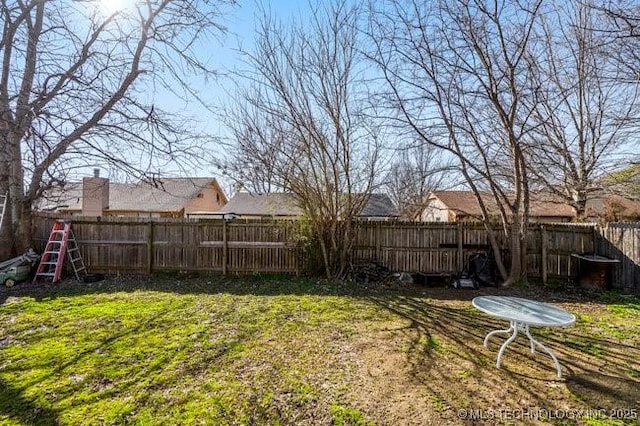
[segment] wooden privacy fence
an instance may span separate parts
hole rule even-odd
[[[613,270],[613,279],[614,283],[619,283],[620,287],[631,290],[640,291],[640,223],[610,223],[598,232],[596,244],[597,253],[612,258],[621,260],[620,265]]]
[[[299,273],[305,260],[297,243],[296,227],[292,221],[231,220],[201,221],[174,220],[160,221],[142,221],[113,218],[100,220],[74,219],[73,227],[86,264],[91,272],[147,274],[157,271],[208,271],[224,273],[251,273],[256,272]],[[458,273],[465,267],[470,255],[479,251],[487,251],[489,247],[487,231],[480,225],[471,223],[449,224],[401,222],[361,222],[358,226],[353,252],[354,259],[380,262],[393,271],[451,273]],[[591,225],[559,224],[531,225],[527,243],[527,267],[529,275],[543,280],[552,279],[565,280],[576,276],[578,264],[571,253],[590,253],[596,251],[595,235],[602,235],[602,241],[619,239],[614,228],[608,228],[601,234]],[[37,217],[34,224],[37,248],[42,251],[55,217]],[[633,270],[637,289],[637,253],[627,256],[636,264],[624,267]],[[620,251],[637,249],[638,234],[636,229],[634,246]],[[628,278],[630,273],[624,272],[620,277]],[[627,232],[622,240],[631,238]]]
[[[106,220],[74,220],[73,229],[86,265],[91,272],[149,274],[155,271],[208,271],[224,273],[272,272],[277,273],[299,273],[299,251],[294,241],[293,228],[283,223],[238,220],[234,221],[193,221],[171,220],[164,221]],[[55,218],[38,218],[35,224],[37,249],[43,249]]]
[[[360,225],[354,247],[354,257],[358,259],[376,260],[394,271],[404,271],[434,273],[457,273],[465,268],[471,255],[478,252],[488,253],[490,245],[487,232],[481,224],[465,223],[451,224],[400,222],[368,222]],[[589,225],[555,224],[545,225],[532,225],[528,234],[526,260],[528,276],[540,277],[545,282],[549,279],[567,279],[576,275],[578,264],[570,254],[594,252],[594,227]],[[508,260],[509,255],[508,250],[504,249],[503,253]],[[505,247],[499,236],[499,246]]]

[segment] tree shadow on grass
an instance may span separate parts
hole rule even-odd
[[[144,320],[125,326],[118,321],[109,335],[96,341],[58,362],[47,360],[29,360],[27,364],[22,364],[23,358],[2,368],[3,374],[19,377],[31,370],[43,368],[49,370],[21,384],[21,391],[10,387],[9,383],[0,382],[0,397],[5,401],[17,401],[12,403],[0,401],[0,415],[5,414],[26,424],[57,424],[56,418],[47,411],[30,407],[27,401],[18,397],[27,390],[38,395],[45,394],[48,401],[54,404],[60,404],[60,412],[66,415],[65,408],[70,397],[74,400],[73,408],[112,402],[119,405],[125,395],[136,404],[116,409],[108,415],[117,416],[116,423],[126,423],[135,416],[138,409],[147,409],[158,403],[158,399],[169,399],[171,390],[179,388],[185,382],[199,379],[207,370],[216,366],[241,343],[239,336],[220,337],[219,341],[203,350],[196,345],[187,349],[181,344],[141,346],[141,352],[122,351],[123,339],[125,344],[131,340],[131,346],[149,330],[157,330],[162,333],[162,325],[172,322],[171,313],[165,308],[147,316]],[[111,372],[105,372],[99,364],[86,366],[86,359],[106,354],[111,363],[119,361],[119,352],[122,356],[122,371],[135,370],[130,374],[117,374],[113,376]],[[170,308],[179,311],[185,309],[186,303]],[[39,339],[43,336],[30,335],[32,339]],[[184,358],[183,350],[188,350],[188,357]],[[74,333],[74,329],[67,329],[65,333]],[[199,339],[195,335],[188,339]],[[60,335],[65,338],[71,334]]]
[[[149,324],[157,323],[168,312],[160,311],[146,320],[130,328],[115,332],[108,337],[87,348],[83,349],[56,366],[48,373],[35,378],[23,385],[21,389],[13,387],[8,383],[0,379],[0,414],[29,425],[58,425],[57,414],[55,410],[38,406],[22,396],[26,390],[49,380],[59,379],[69,374],[67,371],[79,363],[86,357],[90,356],[101,350],[108,350],[113,344],[119,340],[135,334],[147,328]],[[24,368],[49,367],[50,363],[32,363],[26,366],[14,365],[10,364],[2,368],[3,372],[20,376]],[[63,389],[56,389],[53,395],[55,400],[63,399],[67,393],[75,393],[83,384],[79,383]],[[82,403],[87,403],[112,396],[117,393],[106,391],[96,391],[90,399]],[[126,392],[126,388],[119,388],[117,394]]]
[[[54,410],[40,406],[23,395],[23,390],[14,387],[0,378],[0,420],[3,418],[19,422],[23,424],[45,426],[54,425],[58,425],[58,413]]]
[[[554,336],[548,340],[555,342],[558,348],[557,353],[565,359],[564,363],[568,372],[566,386],[573,396],[593,408],[604,409],[608,412],[617,409],[628,409],[640,407],[640,346],[627,344],[615,338],[589,336],[569,331],[561,338]]]
[[[640,348],[605,337],[588,337],[570,328],[554,329],[531,329],[533,334],[556,353],[563,368],[563,378],[558,381],[552,359],[539,349],[532,355],[527,337],[520,336],[506,349],[501,370],[494,367],[498,351],[507,336],[495,336],[490,339],[488,350],[482,347],[487,332],[508,327],[507,323],[490,317],[475,310],[469,305],[415,297],[386,297],[370,297],[373,302],[411,321],[411,325],[417,332],[407,354],[412,377],[428,389],[436,403],[455,409],[468,408],[488,409],[486,408],[567,410],[567,401],[575,401],[575,409],[608,409],[637,407],[640,400],[640,381],[630,376],[629,372],[640,371]],[[583,346],[585,340],[599,348],[596,355],[588,353],[591,346]],[[546,330],[538,335],[537,330]]]
[[[406,355],[411,381],[427,391],[435,407],[461,408],[521,408],[536,407],[549,410],[566,408],[567,401],[580,407],[601,408],[600,400],[627,404],[635,399],[637,407],[637,381],[626,373],[630,364],[640,372],[638,348],[601,336],[586,335],[575,329],[532,330],[534,334],[555,351],[563,365],[564,379],[557,380],[552,360],[544,353],[531,354],[526,340],[521,336],[506,350],[502,369],[495,369],[496,355],[505,337],[494,337],[488,349],[482,348],[483,339],[489,331],[505,328],[506,322],[497,320],[474,309],[470,303],[473,297],[483,294],[501,294],[528,297],[526,290],[486,288],[470,291],[447,289],[412,288],[399,291],[367,288],[351,284],[344,285],[314,279],[266,276],[239,277],[167,275],[151,277],[114,277],[98,283],[84,284],[69,281],[54,285],[23,285],[0,293],[0,302],[10,297],[28,297],[44,301],[56,298],[90,294],[130,293],[141,290],[190,295],[223,294],[265,296],[296,295],[347,296],[370,301],[407,320],[408,328],[394,330],[403,337],[393,342],[407,342]],[[131,390],[131,382],[109,383],[91,395],[89,402]],[[199,375],[203,367],[213,363],[229,349],[224,345],[181,373]],[[62,367],[67,369],[94,349],[90,349]],[[139,378],[155,374],[149,367],[142,367]],[[110,340],[102,342],[103,347],[124,336],[114,334]],[[170,371],[169,383],[178,382],[180,377]],[[145,325],[155,326],[157,319],[151,318]],[[138,404],[146,404],[143,396],[137,396]],[[554,301],[547,294],[542,300]],[[616,388],[613,383],[625,384]]]

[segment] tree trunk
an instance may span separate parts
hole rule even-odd
[[[324,269],[325,269],[326,278],[329,279],[331,278],[330,255],[326,245],[325,236],[325,232],[324,228],[319,228],[321,229],[317,229],[317,234],[319,238],[319,243],[322,252]]]
[[[508,287],[521,280],[523,275],[523,254],[522,247],[523,241],[521,237],[521,225],[516,219],[510,224],[508,237],[509,241],[511,262],[510,261],[509,275],[502,285],[504,287]]]
[[[0,230],[0,261],[4,260],[10,257],[12,253],[13,239],[13,234],[11,208],[12,204],[10,197],[9,198]],[[8,132],[2,131],[0,142],[3,143],[0,152],[0,193],[9,195],[11,162],[10,159],[10,144],[8,138]],[[7,123],[0,120],[0,125]]]
[[[526,233],[520,233],[520,262],[521,266],[520,273],[520,281],[528,282],[527,254]]]
[[[586,219],[586,212],[587,194],[581,191],[574,199],[573,206],[576,211],[576,222],[584,222]]]
[[[31,206],[31,203],[23,199],[13,211],[18,213],[17,217],[13,217],[14,229],[14,245],[15,253],[18,254],[25,252],[30,248],[34,248],[33,233],[33,214]]]
[[[508,273],[504,263],[504,261],[501,250],[495,235],[495,231],[491,228],[490,224],[485,221],[484,224],[485,228],[487,231],[490,244],[494,257],[498,271],[502,280],[506,281],[508,277]]]
[[[9,139],[8,154],[10,161],[9,174],[8,178],[9,182],[9,196],[11,207],[11,227],[13,234],[12,254],[20,254],[32,247],[32,211],[31,200],[25,197],[24,186],[24,173],[21,160],[22,156],[22,151],[21,146],[22,138],[19,133],[11,133]]]

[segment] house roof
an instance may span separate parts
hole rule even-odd
[[[430,198],[437,198],[449,209],[457,213],[461,213],[472,216],[481,216],[481,210],[477,200],[472,192],[468,191],[433,191],[429,197]]]
[[[153,183],[143,182],[129,184],[123,183],[109,182],[109,210],[114,211],[172,212],[178,211],[184,208],[185,204],[203,190],[212,184],[218,185],[215,178],[156,178]],[[82,183],[73,182],[48,193],[40,209],[45,210],[61,209],[66,210],[82,210]]]
[[[481,216],[482,212],[480,206],[476,197],[472,191],[433,191],[430,197],[436,197],[451,210],[461,215],[472,216]],[[575,216],[575,211],[570,205],[546,196],[539,194],[531,200],[530,211],[530,215],[534,217],[567,217],[571,218]],[[482,192],[481,196],[490,214],[499,212],[495,201],[492,195],[487,192]]]
[[[218,213],[230,214],[232,213],[243,216],[298,216],[302,214],[302,210],[296,203],[291,194],[283,193],[270,193],[262,194],[254,193],[238,192],[231,198],[227,204],[220,209]]]
[[[605,217],[608,215],[613,215],[614,211],[618,219],[631,219],[635,220],[640,218],[640,201],[632,200],[619,195],[612,195],[602,196],[588,200],[586,206],[586,212],[587,216],[594,216]]]
[[[399,217],[399,212],[388,195],[380,193],[374,193],[369,196],[368,202],[364,206],[359,216],[366,217]]]
[[[536,193],[531,195],[530,215],[536,217],[565,217],[572,218],[576,216],[575,208],[565,202],[558,199],[557,197],[547,193]]]
[[[228,214],[233,213],[242,216],[298,216],[302,214],[303,210],[297,203],[293,195],[288,193],[272,193],[260,194],[239,192],[218,212]],[[390,198],[385,194],[371,194],[360,215],[362,217],[394,217],[399,215]]]

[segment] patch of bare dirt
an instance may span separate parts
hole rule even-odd
[[[505,351],[501,370],[495,367],[497,354],[504,338],[493,337],[487,350],[482,346],[486,333],[509,325],[477,311],[470,304],[472,298],[482,294],[500,294],[531,298],[560,305],[580,316],[604,315],[607,310],[606,304],[591,301],[589,294],[553,293],[540,289],[514,289],[486,288],[471,291],[446,288],[424,289],[414,287],[407,295],[373,296],[372,301],[396,313],[399,319],[378,330],[364,329],[352,344],[356,366],[356,379],[347,395],[355,406],[380,425],[480,424],[515,423],[535,424],[568,420],[573,424],[586,424],[591,419],[619,419],[637,422],[640,403],[640,379],[634,373],[640,371],[640,339],[636,337],[627,340],[605,335],[582,324],[562,329],[531,330],[557,354],[563,369],[563,378],[558,380],[552,358],[539,350],[532,354],[526,338],[520,337]]]

